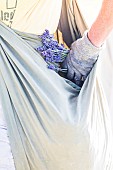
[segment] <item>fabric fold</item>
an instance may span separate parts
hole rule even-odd
[[[8,129],[12,151],[14,159],[16,170],[38,170],[36,169],[45,170],[76,170],[74,169],[81,170],[92,170],[102,170],[100,169],[106,170],[107,166],[111,170],[113,169],[113,154],[111,146],[112,146],[112,134],[106,100],[104,96],[97,73],[98,65],[97,63],[87,78],[81,90],[74,88],[66,82],[66,80],[53,71],[48,69],[45,62],[39,54],[35,51],[34,47],[40,44],[39,40],[36,35],[33,35],[25,33],[20,33],[12,30],[3,24],[1,22],[0,27],[0,80],[1,84],[0,89],[0,95],[2,102],[3,109],[7,122]]]

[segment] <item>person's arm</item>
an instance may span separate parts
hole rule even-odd
[[[98,16],[97,18],[91,27],[88,33],[88,37],[93,44],[98,47],[100,47],[106,39],[109,34],[113,28],[113,0],[103,0],[102,6]]]
[[[80,86],[82,86],[86,78],[90,72],[98,58],[100,52],[102,48],[102,45],[113,28],[113,0],[103,0],[102,6],[98,16],[94,23],[92,25],[88,32],[85,33],[82,38],[79,39],[72,44],[70,52],[68,56],[62,64],[63,68],[67,68],[68,72],[67,73],[67,78],[75,83]]]

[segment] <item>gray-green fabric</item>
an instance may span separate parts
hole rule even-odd
[[[86,80],[80,92],[77,87],[74,88],[68,84],[66,80],[53,71],[48,69],[45,62],[39,54],[33,49],[41,44],[40,43],[37,35],[35,35],[14,31],[1,23],[0,26],[0,95],[4,113],[6,117],[8,129],[16,170],[98,170],[113,170],[112,134],[107,105],[97,73],[98,67],[98,62]]]

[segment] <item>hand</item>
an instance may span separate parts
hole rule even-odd
[[[93,45],[90,41],[87,36],[87,31],[86,31],[83,36],[83,37],[74,42],[71,46],[71,48],[70,52],[65,60],[62,65],[62,67],[67,69],[67,76],[66,78],[70,80],[76,84],[81,87],[82,86],[84,82],[94,65],[99,55],[99,53],[102,48],[99,48]]]

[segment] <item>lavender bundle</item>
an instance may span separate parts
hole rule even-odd
[[[41,38],[42,46],[38,47],[36,50],[41,54],[45,61],[46,61],[47,65],[48,68],[53,70],[57,72],[61,71],[62,72],[66,72],[67,70],[68,69],[63,69],[61,68],[61,64],[67,56],[69,52],[69,50],[65,48],[63,44],[59,44],[58,41],[55,40],[52,35],[51,36],[48,30],[45,30],[43,34],[40,37],[39,35],[40,40]]]

